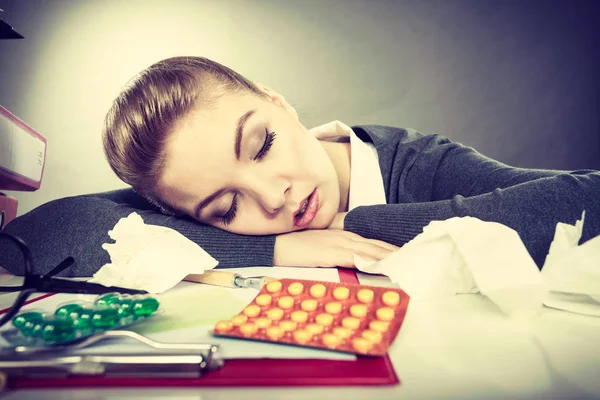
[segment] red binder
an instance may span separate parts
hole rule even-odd
[[[354,361],[307,359],[249,359],[227,360],[221,369],[209,372],[200,377],[190,378],[100,377],[82,377],[42,379],[33,379],[17,378],[8,382],[8,388],[105,387],[180,387],[217,386],[353,386],[376,385],[394,385],[400,383],[387,353],[384,357],[359,357]],[[340,282],[358,283],[357,277],[353,270],[339,269]],[[401,317],[403,318],[406,310],[404,306]]]

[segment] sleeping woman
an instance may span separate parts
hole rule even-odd
[[[30,243],[41,273],[72,254],[78,265],[67,273],[73,276],[90,276],[109,259],[100,245],[110,240],[106,234],[119,219],[136,210],[146,223],[171,227],[200,245],[220,262],[220,268],[265,265],[320,267],[353,267],[353,253],[378,261],[416,236],[429,222],[463,215],[501,223],[516,230],[539,268],[543,265],[557,222],[573,223],[587,211],[582,242],[600,234],[600,172],[590,170],[562,171],[514,168],[484,156],[473,149],[451,141],[441,135],[425,135],[414,130],[374,125],[349,127],[338,120],[309,130],[301,123],[294,108],[279,93],[251,81],[219,63],[201,57],[177,57],[160,61],[140,73],[114,102],[106,118],[103,142],[108,162],[119,178],[133,189],[59,199],[46,204],[11,222],[6,229]],[[18,271],[18,254],[0,246],[0,264],[12,272]]]

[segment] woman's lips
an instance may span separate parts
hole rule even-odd
[[[294,217],[294,224],[296,227],[301,229],[307,227],[312,221],[315,217],[318,211],[319,205],[319,199],[317,189],[316,189],[307,197],[308,204],[305,211],[302,216],[298,218],[296,213]],[[304,204],[304,203],[304,201],[300,207],[299,212]]]

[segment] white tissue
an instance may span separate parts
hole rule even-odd
[[[515,231],[499,223],[482,221],[473,217],[453,218],[443,221],[434,221],[424,228],[423,233],[383,260],[374,264],[355,255],[355,264],[360,271],[385,275],[398,284],[413,298],[429,298],[480,292],[486,296],[509,316],[528,317],[537,313],[543,304],[547,306],[577,313],[600,316],[600,269],[597,264],[600,259],[600,236],[593,238],[582,245],[578,245],[582,232],[585,214],[573,225],[558,222],[553,241],[541,273]]]
[[[520,239],[516,231],[501,224],[492,222],[486,222],[470,217],[457,217],[442,221],[434,221],[424,228],[424,232],[380,262],[367,266],[359,261],[357,268],[363,272],[385,274],[398,284],[413,298],[427,298],[459,294],[480,292],[488,297],[506,314],[518,317],[529,317],[538,311],[547,293],[546,287],[536,265]]]
[[[354,254],[355,265],[361,272],[386,275],[394,282],[399,283],[403,289],[413,298],[424,298],[443,297],[461,293],[474,293],[478,292],[473,276],[466,266],[452,239],[444,230],[435,228],[441,223],[436,221],[425,227],[422,233],[380,262],[374,263]]]
[[[575,225],[570,225],[563,223],[558,223],[556,229],[554,238],[541,273],[546,281],[550,290],[550,296],[543,302],[546,306],[584,314],[600,316],[600,235],[578,246],[581,237],[585,218],[585,211],[581,219],[577,221]]]
[[[171,288],[181,281],[189,274],[201,274],[206,270],[215,268],[218,262],[199,246],[181,234],[169,228],[145,224],[140,215],[134,212],[125,218],[121,218],[108,234],[116,242],[112,244],[106,243],[101,246],[110,254],[111,262],[103,266],[90,281],[107,286],[116,286],[128,288],[145,290],[151,293],[161,293]]]

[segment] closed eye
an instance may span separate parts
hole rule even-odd
[[[265,128],[265,139],[261,148],[256,155],[253,160],[258,161],[262,160],[268,153],[276,137],[276,132],[269,132],[267,128]],[[236,193],[233,198],[231,206],[227,212],[221,217],[222,223],[226,226],[231,224],[235,218],[237,213],[238,205],[238,194]]]
[[[229,210],[221,217],[222,221],[225,226],[229,225],[235,219],[237,212],[238,202],[237,197],[237,193],[236,193],[233,198],[231,206]]]
[[[253,161],[261,160],[267,155],[276,137],[276,133],[274,132],[269,132],[267,128],[265,128],[265,139],[262,147],[254,158]]]

